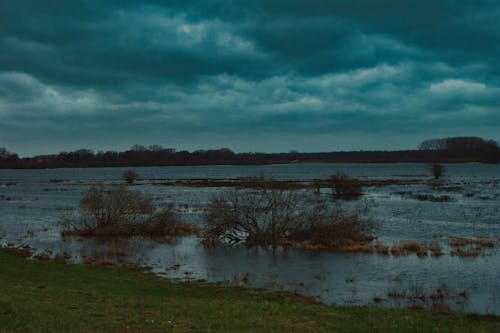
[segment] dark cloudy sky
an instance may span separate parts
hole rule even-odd
[[[475,135],[500,140],[500,1],[398,0],[285,0],[127,1],[0,0],[0,144],[24,156],[82,148],[123,150],[134,144],[155,144],[187,150],[228,147],[237,151],[316,151],[415,148],[422,139],[460,135]]]

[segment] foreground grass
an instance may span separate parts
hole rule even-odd
[[[483,317],[460,314],[437,314],[420,310],[390,310],[367,307],[339,307],[312,303],[310,299],[300,297],[285,293],[268,292],[260,290],[239,288],[199,282],[183,283],[162,279],[150,274],[143,273],[136,269],[61,264],[49,261],[27,260],[17,253],[7,250],[0,250],[0,332],[288,332],[500,332],[500,319],[496,317]]]

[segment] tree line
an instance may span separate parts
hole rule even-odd
[[[21,158],[16,154],[5,148],[0,148],[0,168],[48,168],[71,167],[109,167],[191,165],[213,165],[218,164],[251,165],[305,162],[309,161],[326,162],[380,163],[409,162],[428,162],[450,163],[471,162],[498,163],[500,159],[500,148],[494,140],[487,140],[477,137],[453,137],[448,138],[424,140],[416,150],[382,151],[353,151],[304,153],[293,151],[286,153],[236,153],[227,148],[217,149],[189,151],[163,147],[159,145],[146,146],[134,145],[128,150],[120,152],[115,151],[95,152],[89,149],[81,149],[70,152],[61,152],[57,154]]]

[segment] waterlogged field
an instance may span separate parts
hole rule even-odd
[[[139,238],[106,240],[69,238],[63,240],[60,235],[62,219],[77,213],[81,195],[93,182],[122,183],[121,176],[126,168],[33,170],[0,170],[0,246],[30,246],[38,256],[60,257],[64,255],[74,262],[132,262],[150,267],[157,274],[173,278],[224,281],[254,286],[297,291],[304,294],[316,296],[328,303],[356,305],[370,304],[392,307],[424,307],[500,315],[500,246],[500,165],[467,164],[447,165],[443,182],[437,186],[418,181],[430,179],[430,173],[423,164],[290,164],[263,166],[134,167],[140,178],[132,188],[151,197],[158,206],[174,203],[185,221],[203,225],[202,212],[207,202],[217,193],[227,189],[222,187],[195,187],[169,186],[176,180],[209,179],[236,179],[265,176],[280,180],[299,180],[324,179],[340,170],[362,180],[401,180],[401,184],[363,187],[363,195],[359,200],[342,203],[347,209],[365,209],[374,222],[376,241],[390,247],[387,253],[341,253],[235,247],[204,248],[196,237],[185,237],[166,244]],[[397,244],[406,243],[426,248],[417,255],[412,249],[408,254]],[[437,255],[429,249],[429,245],[439,246],[441,252]],[[331,191],[323,187],[321,195],[329,198]]]

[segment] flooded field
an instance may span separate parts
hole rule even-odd
[[[203,225],[202,212],[208,201],[217,193],[226,189],[222,187],[187,187],[166,185],[176,180],[209,179],[238,179],[263,176],[281,180],[301,180],[324,179],[341,170],[360,180],[401,180],[400,184],[364,187],[362,198],[341,204],[351,209],[366,208],[375,225],[377,241],[392,247],[403,242],[440,246],[442,254],[433,256],[431,251],[418,256],[414,253],[399,255],[393,251],[383,254],[312,252],[296,250],[268,250],[260,248],[228,247],[205,249],[196,237],[185,237],[169,243],[160,243],[144,239],[121,239],[109,240],[61,238],[61,221],[67,216],[78,212],[80,196],[93,182],[122,183],[122,173],[128,169],[116,168],[38,170],[0,170],[0,246],[30,246],[37,255],[53,257],[65,255],[73,262],[131,262],[150,267],[155,273],[172,278],[226,281],[236,284],[290,290],[318,297],[329,303],[356,305],[373,304],[380,306],[437,308],[488,314],[500,314],[500,170],[500,165],[466,164],[447,165],[442,183],[431,185],[422,181],[432,178],[425,164],[288,164],[284,165],[253,166],[145,167],[132,169],[140,175],[133,188],[151,197],[157,206],[174,203],[185,221]],[[475,243],[460,248],[456,243],[484,240],[480,252],[466,252],[477,247]],[[331,190],[323,187],[319,195],[330,198]]]

